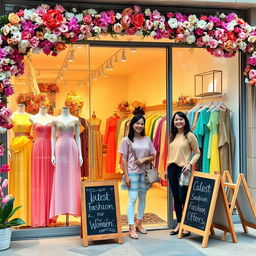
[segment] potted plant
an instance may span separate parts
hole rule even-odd
[[[26,223],[22,219],[18,218],[11,219],[11,218],[14,214],[21,206],[19,206],[13,209],[13,205],[15,198],[11,198],[11,195],[6,194],[5,196],[4,189],[6,189],[8,182],[7,178],[2,181],[2,177],[0,177],[0,250],[4,250],[9,248],[10,244],[12,230],[12,226],[18,226]],[[0,171],[5,172],[1,170],[4,168],[9,169],[8,165],[3,165]]]

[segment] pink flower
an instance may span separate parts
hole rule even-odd
[[[38,15],[42,17],[47,11],[46,9],[41,6],[38,6],[36,10],[35,11]]]
[[[125,15],[122,19],[122,25],[126,28],[128,28],[132,20],[130,16],[129,15]]]
[[[139,6],[135,5],[134,7],[134,11],[136,15],[138,13],[141,12],[141,8]]]
[[[5,173],[9,172],[10,170],[10,169],[9,165],[5,164],[4,163],[0,169],[0,172]]]
[[[196,44],[197,46],[202,47],[205,45],[205,44],[202,39],[202,37],[201,37],[197,39]]]
[[[218,45],[218,41],[214,39],[211,38],[209,42],[210,49],[211,48],[216,48]]]
[[[68,30],[68,26],[64,24],[62,24],[59,28],[59,30],[63,33],[67,32]]]
[[[255,69],[251,69],[249,72],[249,78],[251,79],[256,78],[256,70]]]
[[[84,34],[88,33],[89,32],[90,32],[89,26],[87,25],[81,25],[80,27],[80,31]]]
[[[215,32],[215,36],[219,41],[221,39],[224,34],[224,30],[222,29],[217,28]]]
[[[123,27],[120,23],[116,23],[113,27],[113,31],[117,33],[121,33],[123,28]]]
[[[0,156],[3,156],[4,154],[4,148],[1,144],[0,146]]]
[[[65,12],[65,9],[62,5],[56,4],[55,9],[56,10],[60,12],[61,13]]]
[[[162,15],[158,12],[160,11],[154,10],[151,14],[150,16],[151,20],[159,20],[161,16]]]
[[[2,188],[6,188],[8,184],[8,181],[9,180],[5,179],[2,184]]]
[[[84,23],[86,24],[90,24],[92,21],[92,19],[90,15],[88,14],[84,16],[83,19]]]
[[[168,12],[167,15],[168,18],[173,18],[175,16],[174,13],[170,12]]]
[[[151,30],[153,26],[153,22],[150,20],[146,20],[145,25],[145,29],[150,30]]]
[[[3,192],[1,192],[1,198],[5,198],[3,197],[5,196]]]
[[[212,54],[216,57],[223,57],[224,53],[222,49],[220,48],[218,48],[214,50]]]
[[[245,40],[247,38],[247,34],[243,32],[241,32],[238,34],[239,38],[242,38],[240,39]]]
[[[256,66],[256,58],[254,57],[249,57],[248,60],[248,64],[253,65],[251,66]]]
[[[21,32],[22,41],[23,40],[28,40],[32,38],[32,34],[29,32],[31,31],[25,30]]]
[[[130,28],[125,31],[125,34],[130,35],[134,35],[137,31],[138,30],[134,27]]]
[[[4,118],[7,118],[11,116],[12,114],[12,110],[11,109],[6,107],[2,107],[2,108],[0,112],[0,116]]]
[[[17,65],[13,65],[12,67],[11,65],[10,71],[12,75],[14,75],[18,74],[19,70],[18,71]]]
[[[184,42],[185,38],[185,35],[183,34],[177,34],[175,40],[177,41]]]
[[[29,40],[30,47],[34,48],[38,46],[39,42],[39,41],[38,37],[35,36]]]
[[[7,195],[3,198],[2,199],[2,203],[4,204],[8,203],[11,198],[10,196],[12,195]]]

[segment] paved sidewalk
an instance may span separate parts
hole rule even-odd
[[[139,240],[133,240],[128,237],[128,233],[123,233],[124,243],[120,245],[111,241],[102,241],[90,243],[89,247],[83,247],[80,237],[47,238],[34,240],[14,241],[11,242],[11,248],[5,251],[0,252],[0,256],[16,256],[20,255],[29,256],[80,256],[82,255],[91,256],[162,256],[175,255],[180,256],[184,255],[189,256],[202,256],[206,255],[215,256],[223,256],[227,255],[238,256],[256,256],[256,230],[250,228],[248,234],[244,234],[240,224],[235,224],[235,228],[238,241],[236,244],[232,243],[230,235],[227,235],[227,241],[222,241],[216,238],[210,237],[207,248],[201,248],[202,237],[193,234],[189,237],[181,239],[169,236],[170,230],[151,231],[146,235],[140,235]],[[217,230],[215,234],[219,236],[223,233]]]

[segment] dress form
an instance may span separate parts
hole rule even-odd
[[[65,125],[72,121],[78,121],[80,120],[76,117],[70,114],[69,108],[68,107],[64,107],[63,106],[61,115],[60,115],[53,119],[53,121],[59,121],[63,123]],[[81,150],[80,131],[80,126],[78,125],[76,125],[75,130],[75,138],[77,145],[79,153],[79,157],[80,167],[83,163],[83,160]],[[52,152],[52,163],[55,167],[56,165],[55,152],[56,134],[56,125],[52,125],[52,134],[51,138]]]
[[[52,121],[54,117],[48,114],[47,111],[47,107],[45,106],[41,106],[39,109],[39,113],[35,115],[31,115],[30,118],[30,120],[34,123],[32,124],[38,123],[44,126],[52,122]]]
[[[93,111],[93,113],[91,117],[91,118],[88,119],[88,122],[90,126],[91,127],[95,130],[99,131],[100,129],[101,122],[102,120],[96,117],[95,111]]]

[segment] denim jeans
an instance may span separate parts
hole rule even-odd
[[[146,199],[146,195],[147,191],[140,191],[128,190],[128,195],[129,197],[127,210],[128,220],[128,224],[130,225],[134,225],[135,206],[135,205],[138,198],[138,212],[137,219],[142,220],[143,218],[145,207]]]

